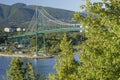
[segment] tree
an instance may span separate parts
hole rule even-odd
[[[83,44],[81,53],[80,61],[84,64],[78,68],[79,70],[79,80],[119,80],[120,78],[120,0],[104,0],[101,2],[96,2],[92,3],[90,0],[86,0],[86,5],[84,5],[82,6],[83,10],[85,10],[87,14],[87,16],[84,16],[82,13],[76,12],[74,16],[74,20],[76,20],[80,22],[84,26],[88,26],[86,36],[89,39]]]
[[[29,62],[25,65],[23,61],[19,58],[13,58],[10,64],[10,67],[8,71],[7,70],[7,74],[8,80],[35,80],[36,79],[37,80],[37,79],[39,80],[40,79],[37,77],[40,77],[38,76],[34,73],[34,70],[31,63]]]
[[[32,80],[34,80],[35,79],[35,75],[34,70],[31,63],[29,61],[26,65],[27,77],[27,79]]]
[[[65,34],[60,44],[61,53],[58,55],[58,61],[57,59],[56,69],[57,73],[55,74],[51,74],[50,76],[51,80],[75,80],[77,76],[76,77],[77,72],[76,68],[77,70],[77,68],[75,63],[73,51],[73,47],[71,41],[69,41],[68,42],[67,37]]]
[[[10,68],[7,72],[7,74],[8,80],[17,80],[21,79],[22,80],[26,80],[25,77],[25,72],[26,74],[25,69],[23,66],[23,62],[18,58],[14,58],[14,60],[13,58],[9,66]]]

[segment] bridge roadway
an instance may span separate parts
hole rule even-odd
[[[15,38],[22,37],[29,36],[37,34],[44,34],[58,32],[67,32],[72,31],[79,32],[80,30],[84,30],[83,29],[79,27],[80,28],[76,27],[78,28],[65,28],[53,29],[49,30],[51,29],[45,30],[44,30],[36,32],[27,32],[23,34],[19,35],[17,35],[9,37],[7,38]]]

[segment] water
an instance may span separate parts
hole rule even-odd
[[[23,61],[26,62],[30,61],[32,64],[34,68],[35,72],[36,73],[41,74],[47,76],[48,76],[49,73],[55,73],[56,72],[54,68],[55,60],[54,58],[44,59],[32,59],[22,58]],[[10,57],[0,57],[0,80],[2,80],[3,75],[5,78],[6,74],[6,71],[9,67],[9,63],[10,63],[12,58]]]

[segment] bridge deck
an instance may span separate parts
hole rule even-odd
[[[45,34],[49,33],[62,32],[66,32],[73,31],[78,32],[82,29],[80,28],[62,28],[58,29],[53,29],[49,30],[51,29],[47,30],[38,31],[38,34]],[[37,33],[35,32],[27,32],[29,33],[20,34],[22,35],[17,35],[10,37],[7,38],[13,38],[22,37],[34,35]]]

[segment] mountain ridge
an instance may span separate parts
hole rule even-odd
[[[27,26],[22,24],[28,23],[31,19],[35,11],[36,6],[35,5],[27,5],[23,3],[16,3],[12,5],[1,4],[0,2],[0,27],[8,27],[12,26],[19,27]],[[68,22],[70,21],[73,16],[74,12],[74,11],[67,10],[55,8],[48,7],[38,6],[36,7],[40,7],[38,8],[42,7],[45,8],[49,14],[56,18],[56,19],[61,20]]]

